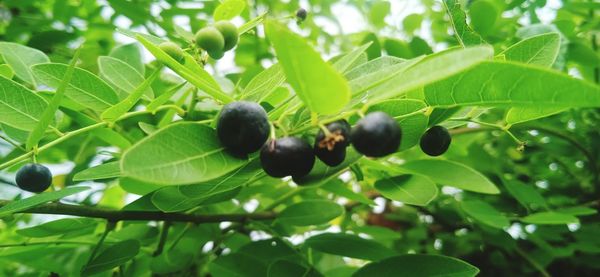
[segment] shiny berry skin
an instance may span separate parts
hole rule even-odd
[[[214,24],[214,27],[221,33],[224,38],[224,48],[221,50],[226,51],[230,50],[233,48],[237,45],[239,38],[238,30],[236,26],[232,23],[228,21],[219,21]]]
[[[180,62],[184,59],[184,53],[182,49],[176,44],[172,42],[167,41],[160,44],[159,43],[159,48],[166,53],[171,57],[177,61]]]
[[[217,51],[222,51],[225,43],[223,35],[214,27],[205,27],[198,31],[195,35],[195,40],[197,45],[201,48],[208,52]]]
[[[430,156],[438,156],[444,154],[448,149],[451,143],[451,137],[448,131],[445,127],[437,125],[432,127],[423,134],[420,140],[420,146],[423,152]]]
[[[244,156],[249,153],[255,152],[261,148],[268,138],[270,130],[267,114],[261,106],[253,102],[243,101],[238,101],[227,104],[223,107],[218,117],[216,127],[219,140],[227,149],[236,154]]]
[[[31,163],[27,164],[20,168],[16,175],[15,179],[17,186],[23,190],[36,193],[40,193],[44,191],[49,188],[52,182],[52,175],[48,168],[40,164],[35,164]]]
[[[296,137],[283,137],[278,139],[268,141],[262,148],[260,154],[260,159],[263,170],[270,176],[278,178],[289,176],[296,178],[300,178],[308,174],[314,166],[315,160],[315,156],[309,144],[305,141]]]
[[[364,118],[360,119],[352,130],[351,135],[351,141],[355,149],[360,153],[369,157],[382,157],[393,153],[397,151],[400,145],[402,133],[398,123],[386,113],[377,111],[367,114]]]
[[[346,156],[346,148],[350,143],[350,139],[351,127],[346,120],[339,120],[334,122],[330,123],[325,126],[329,132],[329,136],[326,136],[324,131],[320,130],[315,138],[314,151],[315,155],[325,164],[332,167],[336,166],[342,163]]]
[[[307,13],[306,9],[302,8],[299,8],[296,13],[296,16],[299,21],[304,21],[306,18],[308,13]]]

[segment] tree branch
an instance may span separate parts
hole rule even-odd
[[[276,213],[272,212],[266,212],[247,214],[249,213],[215,214],[202,215],[196,214],[174,213],[166,213],[158,211],[131,211],[117,210],[99,207],[94,207],[56,203],[49,203],[21,211],[16,213],[48,214],[69,215],[93,218],[100,218],[115,222],[126,220],[140,220],[147,221],[151,220],[160,221],[183,222],[202,223],[215,223],[227,221],[236,222],[241,222],[249,220],[268,220],[276,218]],[[12,201],[0,200],[0,208]]]

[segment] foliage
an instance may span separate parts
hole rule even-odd
[[[13,276],[163,276],[469,276],[594,276],[600,272],[599,208],[600,178],[600,98],[599,5],[596,1],[450,0],[392,1],[276,1],[266,0],[180,1],[130,0],[30,1],[8,0],[0,2],[0,205],[0,275]],[[400,125],[402,136],[397,153],[370,159],[349,146],[343,163],[331,167],[317,160],[308,176],[272,178],[262,170],[258,152],[241,158],[224,148],[216,134],[216,120],[223,105],[240,100],[258,103],[267,113],[273,137],[295,136],[311,143],[326,124],[345,119],[354,127],[367,113],[384,112]],[[47,165],[54,175],[51,189],[36,195],[18,189],[13,178],[21,166],[32,162]],[[418,146],[423,133],[436,124],[448,129],[452,140],[447,153],[429,158]],[[200,48],[197,31],[209,28],[220,39],[219,21],[237,25],[225,35],[237,46],[209,53]],[[341,16],[340,10],[358,12],[366,26],[348,31],[347,22],[360,20]]]

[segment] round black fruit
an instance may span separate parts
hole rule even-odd
[[[228,21],[222,20],[224,21],[219,21],[214,24],[214,27],[221,33],[224,38],[224,48],[221,50],[225,51],[232,50],[238,42],[239,36],[237,27],[232,23]]]
[[[423,152],[430,156],[437,156],[441,155],[445,153],[449,147],[451,142],[451,137],[448,131],[445,127],[437,125],[432,127],[424,133],[420,140],[420,146]]]
[[[329,134],[325,134],[323,130],[319,131],[315,139],[314,150],[315,155],[323,162],[329,166],[336,166],[340,164],[344,161],[346,154],[346,148],[350,143],[350,137],[351,127],[346,120],[340,120],[331,123],[325,126],[329,132]]]
[[[168,42],[163,42],[159,44],[159,48],[166,53],[171,57],[177,61],[180,62],[184,59],[184,53],[182,49],[176,44],[172,42],[166,41]]]
[[[16,175],[16,182],[17,186],[23,190],[31,192],[39,193],[45,191],[51,185],[52,181],[52,175],[48,168],[42,165],[30,163],[31,164],[27,164],[20,168]]]
[[[358,122],[351,132],[351,140],[354,147],[358,152],[370,157],[382,157],[388,155],[397,151],[400,145],[402,132],[397,122],[384,112],[373,112],[368,114]]]
[[[304,21],[306,19],[307,15],[307,11],[303,8],[299,8],[296,13],[296,16],[299,21]]]
[[[273,177],[279,178],[287,176],[291,176],[294,178],[299,178],[308,174],[314,165],[315,161],[315,157],[309,144],[300,138],[294,137],[285,137],[268,141],[262,148],[260,154],[260,159],[263,170],[269,175]]]
[[[197,45],[208,52],[217,51],[222,51],[225,43],[223,35],[214,27],[204,27],[195,34],[195,40]]]
[[[243,155],[257,151],[265,142],[269,135],[270,127],[267,115],[264,109],[259,105],[255,103],[246,101],[237,101],[225,105],[221,111],[217,120],[217,133],[220,141],[227,149],[236,154]]]

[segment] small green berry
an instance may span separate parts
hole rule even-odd
[[[222,51],[225,45],[225,41],[223,35],[214,27],[204,27],[195,34],[195,40],[197,45],[201,48],[208,52],[217,51]]]
[[[219,30],[223,36],[225,42],[223,50],[226,51],[230,50],[235,47],[238,42],[239,36],[237,27],[235,25],[228,21],[219,21],[214,24],[215,28]]]
[[[179,62],[181,62],[184,58],[184,53],[182,49],[176,44],[172,42],[168,41],[159,44],[159,48],[166,53],[171,57]]]
[[[224,56],[224,52],[221,50],[216,50],[214,51],[207,51],[208,55],[212,58],[216,60],[220,59]]]

